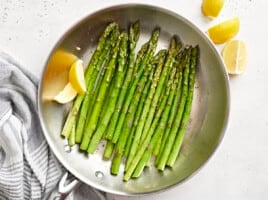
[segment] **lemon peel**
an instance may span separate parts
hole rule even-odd
[[[85,81],[84,72],[83,61],[79,59],[72,64],[69,73],[69,81],[72,85],[75,90],[80,94],[82,94],[86,92],[86,85]]]
[[[226,42],[234,37],[239,32],[240,28],[240,20],[238,17],[234,17],[234,18],[224,21],[213,26],[208,29],[208,34],[212,41],[216,44],[221,44]]]
[[[212,17],[214,18],[218,16],[223,7],[225,0],[203,0],[202,5],[202,11],[204,15],[208,17]]]

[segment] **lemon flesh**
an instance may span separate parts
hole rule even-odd
[[[237,75],[242,74],[245,70],[246,63],[247,57],[247,51],[245,42],[241,40],[232,40],[225,45],[222,51],[222,54],[223,60],[227,69],[228,73],[231,74]]]
[[[237,17],[230,19],[213,26],[208,29],[208,34],[212,41],[216,44],[221,44],[226,42],[234,37],[239,32],[240,26],[240,21],[238,17]]]
[[[202,11],[205,16],[212,17],[217,17],[222,9],[223,6],[225,1],[223,0],[203,0],[202,7]]]
[[[85,81],[84,72],[83,61],[79,59],[72,64],[72,65],[69,72],[69,81],[72,85],[75,90],[80,94],[82,94],[86,92],[86,85]]]
[[[73,100],[76,96],[77,95],[77,91],[72,87],[71,83],[67,83],[65,87],[64,86],[63,90],[58,93],[54,98],[55,101],[61,104],[65,104]]]

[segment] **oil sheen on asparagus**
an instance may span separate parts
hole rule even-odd
[[[160,171],[173,167],[182,149],[183,141],[191,115],[191,111],[194,95],[195,75],[199,60],[199,46],[183,45],[176,35],[170,37],[169,48],[157,50],[161,29],[157,28],[153,30],[149,39],[137,48],[140,34],[140,23],[137,21],[129,25],[127,30],[122,29],[116,22],[109,23],[100,36],[96,49],[90,59],[85,75],[87,90],[86,94],[78,95],[73,102],[62,129],[61,135],[69,140],[69,146],[79,145],[80,150],[92,155],[100,144],[107,144],[102,156],[106,159],[111,159],[111,174],[116,175],[120,172],[120,166],[124,165],[124,181],[141,176],[145,167],[155,167]]]

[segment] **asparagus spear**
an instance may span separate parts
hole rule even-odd
[[[168,76],[172,67],[173,67],[175,60],[176,54],[178,54],[178,50],[181,48],[181,44],[180,43],[176,45],[176,41],[174,37],[172,38],[171,38],[169,50],[166,60],[165,65],[160,77],[159,83],[157,86],[156,91],[151,104],[148,115],[147,114],[146,120],[143,127],[141,127],[143,134],[141,138],[141,142],[144,139],[150,127],[156,110],[157,104],[163,88],[163,84]]]
[[[104,115],[105,117],[106,112],[108,109],[109,103],[112,96],[114,96],[113,92],[112,92],[115,87],[115,79],[117,78],[114,78],[113,78],[109,87],[106,93],[107,93],[105,97],[105,99],[101,113],[99,117],[99,120],[103,119]],[[114,73],[114,76],[116,77],[118,72],[118,71],[117,69]],[[98,93],[97,87],[96,89],[96,93]],[[106,68],[108,67],[103,67]]]
[[[154,54],[159,36],[160,32],[159,29],[156,29],[153,33],[149,43],[148,50],[144,57],[144,59],[142,60],[139,72],[135,78],[135,79],[131,87],[127,97],[125,100],[124,105],[120,114],[120,115],[112,140],[113,143],[116,143],[120,135],[123,124],[132,98],[141,75],[142,75],[144,69]]]
[[[111,158],[113,153],[114,147],[114,143],[112,143],[112,142],[108,140],[106,144],[106,145],[103,156],[104,158],[109,159]]]
[[[133,141],[134,135],[136,128],[135,122],[134,120],[132,127],[130,131],[130,133],[128,137],[126,142],[125,149],[123,152],[123,155],[126,157],[128,157],[129,152]],[[140,117],[141,112],[142,110],[141,111],[138,107],[137,112],[136,114],[137,118]],[[135,119],[136,120],[136,116]],[[140,106],[140,103],[139,104]]]
[[[106,138],[106,139],[111,140],[112,140],[116,127],[124,102],[127,91],[129,89],[130,83],[133,77],[131,76],[127,77],[126,75],[122,88],[116,107],[115,111],[112,116],[111,120],[107,129]],[[137,62],[138,63],[141,64],[141,59],[144,55],[144,54],[148,47],[148,44],[145,44],[138,53],[136,61],[135,66]]]
[[[103,135],[108,125],[115,108],[117,99],[124,79],[124,71],[126,62],[125,57],[126,59],[127,49],[127,35],[124,31],[121,35],[122,38],[121,41],[118,59],[118,68],[117,73],[115,77],[115,87],[114,87],[108,103],[106,112],[102,119],[101,120],[98,127],[91,140],[89,144],[88,151],[90,153],[94,153]]]
[[[186,130],[187,126],[190,116],[191,109],[192,105],[194,89],[195,77],[195,69],[197,65],[197,60],[199,55],[198,51],[199,51],[198,47],[196,47],[192,49],[191,58],[190,71],[189,78],[189,82],[188,95],[184,111],[182,120],[178,130],[177,131],[177,135],[171,152],[167,161],[167,165],[171,167],[173,166],[175,162],[181,148],[182,143]]]
[[[149,151],[145,151],[137,165],[131,177],[134,178],[138,178],[141,174],[144,168],[145,164],[146,163],[147,163],[151,156],[151,153]]]
[[[126,164],[126,168],[128,168],[130,163],[130,162],[135,154],[136,150],[137,150],[140,139],[142,133],[142,129],[144,122],[145,124],[146,117],[150,107],[151,101],[153,98],[157,84],[160,78],[159,78],[165,61],[167,52],[165,51],[167,50],[160,50],[156,56],[159,58],[155,58],[158,60],[157,65],[156,71],[155,71],[150,89],[144,104],[142,113],[138,123],[137,126],[136,133],[135,131],[134,136],[131,148],[130,149]]]
[[[156,145],[155,146],[153,150],[153,155],[156,156],[157,156],[160,150],[161,144],[163,138],[163,134],[162,132],[158,140]]]
[[[97,97],[94,107],[90,116],[89,122],[86,127],[82,140],[80,147],[81,150],[86,150],[88,147],[88,145],[92,135],[96,128],[99,116],[101,112],[102,107],[106,93],[107,89],[108,89],[113,76],[113,74],[115,70],[117,55],[119,51],[119,46],[122,35],[120,35],[112,52],[112,57],[109,62],[108,66],[105,72],[104,78],[101,84],[98,96]]]
[[[163,86],[165,89],[162,101],[161,102],[158,110],[154,118],[152,125],[149,130],[144,140],[139,147],[134,157],[130,162],[129,168],[126,169],[126,173],[124,177],[125,182],[126,181],[132,176],[133,172],[134,172],[134,178],[135,177],[139,176],[145,165],[149,159],[151,154],[152,150],[156,144],[159,137],[161,133],[161,130],[156,128],[158,125],[160,120],[160,116],[162,121],[165,120],[166,122],[169,115],[169,112],[172,104],[171,103],[173,100],[174,95],[177,82],[174,78],[176,73],[176,69],[177,68],[173,67],[167,85],[165,83]],[[146,149],[150,152],[145,154],[144,153]],[[167,104],[167,103],[170,98],[170,103],[171,104]],[[144,156],[146,158],[141,158]],[[137,167],[138,163],[140,165]],[[135,169],[137,169],[135,173]]]
[[[116,104],[115,112],[113,113],[108,126],[105,138],[111,140],[118,120],[119,114],[121,111],[122,106],[129,87],[130,82],[132,79],[133,72],[135,63],[135,50],[136,46],[139,36],[140,30],[140,26],[139,22],[137,22],[130,26],[128,41],[128,50],[129,54],[128,55],[128,67],[123,84],[117,101]],[[138,55],[139,55],[139,57],[143,56],[144,53],[147,48],[147,46],[143,47]]]
[[[116,175],[118,173],[120,165],[124,150],[126,142],[132,127],[137,107],[138,107],[140,98],[141,98],[142,94],[143,91],[146,84],[150,84],[150,82],[147,82],[149,74],[153,74],[154,72],[154,63],[150,63],[146,69],[142,77],[139,82],[138,86],[135,91],[135,93],[132,100],[125,118],[124,123],[122,130],[122,132],[115,147],[115,152],[114,157],[112,163],[111,173]]]
[[[129,93],[131,96],[131,98],[128,98],[125,92],[125,99],[119,99],[119,100],[116,111],[115,111],[109,127],[109,132],[112,132],[112,136],[111,141],[113,141],[115,144],[119,136],[119,132],[117,130],[116,136],[115,134],[119,119],[122,112],[123,108],[126,110],[127,109],[131,99],[139,80],[143,73],[144,67],[143,68],[141,67],[142,70],[139,71],[139,73],[131,75],[133,76],[128,79],[129,88],[125,87],[127,93],[127,90],[130,90]],[[135,69],[137,69],[142,63],[143,59],[146,54],[146,50],[148,53],[149,43],[145,43],[142,47],[137,56],[135,64]],[[128,105],[125,106],[124,104],[126,100],[127,99],[128,99],[127,104],[128,102]],[[127,80],[126,78],[125,82]]]
[[[83,102],[81,110],[84,109],[87,111],[83,113],[86,114],[87,112],[87,114],[86,118],[82,120],[80,118],[82,117],[80,116],[82,112],[81,111],[79,117],[80,121],[79,120],[77,124],[80,125],[80,126],[76,129],[81,131],[79,132],[80,136],[80,143],[83,137],[84,129],[89,122],[91,114],[93,108],[100,90],[101,84],[104,78],[105,72],[109,64],[110,60],[112,57],[111,51],[110,51],[105,55],[107,56],[104,60],[103,66],[101,68],[97,79],[95,83],[94,89],[95,90],[91,92],[94,93],[90,96],[91,95],[86,96]],[[113,79],[108,90],[111,90],[114,84],[114,83]],[[107,92],[108,94],[104,97],[107,97],[109,93]],[[104,107],[105,107],[106,102],[105,100]],[[78,123],[81,122],[83,122],[80,124]],[[81,126],[82,125],[83,125],[83,129]],[[87,107],[84,106],[87,105]],[[78,141],[77,143],[79,143]]]
[[[99,57],[106,46],[110,46],[106,43],[110,43],[108,38],[111,32],[117,27],[117,23],[110,23],[106,28],[100,38],[97,47],[92,56],[89,63],[85,73],[85,79],[87,87],[87,91],[89,91],[89,83],[94,70],[99,58]],[[68,138],[73,126],[76,122],[76,118],[80,108],[81,104],[82,103],[85,96],[85,94],[79,94],[76,98],[68,115],[62,130],[61,135]]]
[[[137,111],[130,134],[128,138],[124,152],[124,154],[127,158],[129,153],[133,140],[135,131],[141,116],[142,112],[143,112],[144,104],[148,95],[148,93],[150,89],[152,86],[153,79],[158,70],[156,66],[155,72],[150,74],[149,80],[146,84],[142,94],[142,96],[138,106]],[[160,50],[157,54],[154,59],[155,60],[154,64],[158,66],[160,61],[162,57],[165,57],[166,51],[167,50]]]
[[[147,167],[151,166],[150,165],[150,161],[151,155],[157,156],[160,150],[160,147],[163,140],[163,136],[165,132],[166,124],[164,124],[168,122],[163,123],[161,118],[159,128],[158,126],[157,131],[158,129],[162,130],[154,147],[152,151],[150,151],[150,155],[146,164]],[[175,80],[176,85],[179,84],[180,80],[180,73],[179,68],[177,68],[178,61],[176,59],[174,67],[176,67],[177,70]],[[169,105],[174,103],[169,101],[171,99],[170,97],[167,103]],[[162,102],[162,100],[159,101],[160,105],[157,106],[160,106]],[[160,99],[164,98],[161,95]],[[172,87],[174,88],[174,84]],[[171,116],[167,118],[169,119]],[[135,171],[136,171],[135,169],[134,173],[135,175]],[[176,95],[175,93],[174,95]],[[164,113],[163,115],[165,115]],[[172,109],[172,106],[171,107]],[[156,162],[156,159],[155,160]]]
[[[68,145],[71,147],[75,145],[75,125],[74,125],[71,132],[69,137],[68,140]]]
[[[182,117],[183,112],[185,107],[186,101],[188,94],[188,78],[189,74],[190,56],[190,49],[187,49],[187,59],[185,68],[183,72],[183,78],[182,93],[180,101],[180,104],[174,120],[170,131],[168,140],[166,140],[165,146],[162,153],[161,153],[159,162],[157,165],[157,169],[162,170],[164,170],[169,155],[175,139],[178,128],[180,125]]]
[[[161,102],[160,107],[156,116],[160,116],[161,115],[159,122],[157,122],[157,126],[155,130],[152,138],[142,157],[137,166],[132,176],[133,177],[139,177],[146,163],[147,165],[149,161],[154,149],[160,140],[166,129],[167,124],[170,119],[171,115],[171,112],[174,107],[176,107],[177,97],[176,93],[179,93],[179,90],[181,82],[181,72],[180,68],[176,68],[176,74],[175,79],[172,83],[171,90],[168,97],[164,96],[162,101]],[[155,126],[155,118],[150,129]],[[163,113],[160,113],[163,108]]]
[[[178,55],[177,62],[177,67],[178,75],[177,73],[178,79],[178,84],[173,104],[171,109],[169,118],[167,124],[168,125],[164,128],[165,127],[159,127],[162,129],[166,129],[164,133],[163,138],[161,142],[161,146],[160,147],[159,152],[155,160],[155,165],[156,167],[159,162],[161,153],[163,151],[165,144],[166,141],[169,136],[169,133],[176,114],[180,99],[181,94],[182,76],[183,69],[186,64],[187,59],[186,59],[187,57],[184,50]]]
[[[130,26],[129,33],[129,53],[129,66],[130,70],[128,79],[126,79],[127,82],[128,83],[123,86],[127,88],[128,88],[129,82],[130,81],[133,74],[136,68],[135,65],[136,65],[135,60],[135,50],[140,34],[140,24],[138,20],[137,22]]]
[[[134,135],[136,128],[137,125],[141,115],[143,111],[144,102],[145,102],[150,86],[151,85],[149,81],[148,83],[146,83],[145,87],[142,93],[142,96],[140,101],[136,112],[135,117],[131,131],[129,136],[127,140],[126,146],[124,152],[124,156],[128,157],[129,152],[131,147]]]
[[[118,25],[111,33],[111,38],[108,42],[101,54],[93,72],[89,82],[88,85],[88,90],[81,107],[79,116],[76,129],[76,143],[80,143],[83,136],[84,130],[85,127],[89,120],[90,119],[88,119],[91,114],[98,92],[99,89],[103,78],[103,74],[100,72],[104,70],[102,66],[106,67],[104,66],[107,64],[103,64],[109,62],[107,58],[109,58],[109,52],[111,48],[113,48],[116,39],[118,35]]]

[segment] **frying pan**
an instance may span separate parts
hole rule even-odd
[[[127,4],[107,8],[96,12],[83,19],[70,29],[62,36],[49,55],[44,67],[39,89],[39,109],[40,119],[45,137],[50,147],[58,159],[67,170],[79,180],[93,187],[105,192],[122,195],[138,195],[152,193],[164,190],[178,185],[196,173],[209,159],[213,154],[221,141],[225,132],[228,120],[230,101],[229,86],[228,77],[224,65],[220,56],[216,49],[207,36],[188,20],[181,16],[168,10],[153,6],[138,4]],[[122,182],[123,169],[122,165],[118,176],[111,176],[110,171],[111,161],[102,159],[103,144],[99,146],[94,155],[86,155],[80,152],[78,145],[71,148],[68,147],[66,142],[60,135],[62,127],[70,105],[61,105],[51,101],[47,101],[45,97],[46,89],[49,85],[53,84],[46,77],[51,69],[48,69],[48,64],[55,53],[60,50],[70,53],[81,59],[86,63],[88,62],[92,53],[96,46],[99,37],[107,24],[113,21],[117,22],[122,29],[127,29],[130,24],[140,19],[141,27],[141,33],[137,48],[138,49],[144,42],[148,40],[152,32],[156,27],[160,27],[161,33],[157,49],[168,46],[169,40],[172,35],[178,35],[184,44],[195,45],[199,45],[200,49],[200,59],[197,71],[193,105],[191,113],[190,120],[185,138],[183,142],[181,153],[172,169],[168,169],[161,173],[153,167],[146,169],[140,178],[131,180],[127,182]]]

